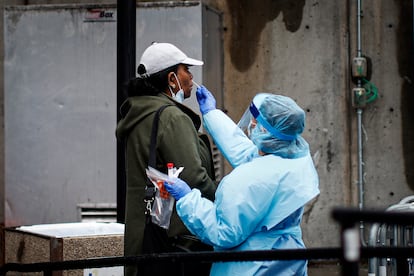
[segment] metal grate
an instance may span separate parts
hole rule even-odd
[[[79,221],[84,222],[117,222],[117,208],[116,203],[83,203],[77,205],[79,212]]]

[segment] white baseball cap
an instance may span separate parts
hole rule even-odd
[[[172,44],[168,43],[160,43],[154,42],[144,51],[141,57],[139,71],[141,71],[142,64],[145,69],[145,73],[139,73],[140,77],[147,77],[155,73],[159,72],[175,65],[181,64],[192,65],[203,65],[203,61],[195,59],[189,57],[182,51]]]

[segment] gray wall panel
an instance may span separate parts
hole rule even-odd
[[[84,22],[85,9],[43,9],[6,10],[5,57],[5,133],[6,155],[6,199],[9,207],[6,211],[6,220],[15,223],[31,223],[73,221],[77,216],[76,204],[86,202],[114,202],[116,189],[115,167],[114,167],[116,147],[114,134],[116,110],[116,43],[116,22]]]

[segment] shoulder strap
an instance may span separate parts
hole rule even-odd
[[[158,109],[154,117],[153,122],[150,141],[150,145],[149,160],[148,165],[154,168],[156,167],[156,141],[158,129],[159,118],[162,111],[167,107],[172,105],[164,105]],[[155,188],[151,181],[147,178],[144,197],[145,209],[146,221],[147,225],[151,220],[150,216],[152,204],[155,198],[156,189]]]
[[[159,121],[159,117],[161,113],[166,107],[171,106],[169,105],[164,105],[158,109],[154,117],[152,129],[151,134],[150,146],[149,159],[148,165],[154,168],[155,168],[156,164],[156,145],[157,139],[156,141],[157,136]]]

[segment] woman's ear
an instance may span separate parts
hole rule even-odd
[[[168,85],[173,88],[177,87],[176,86],[175,81],[174,83],[175,77],[173,72],[169,72],[171,73],[168,73]]]

